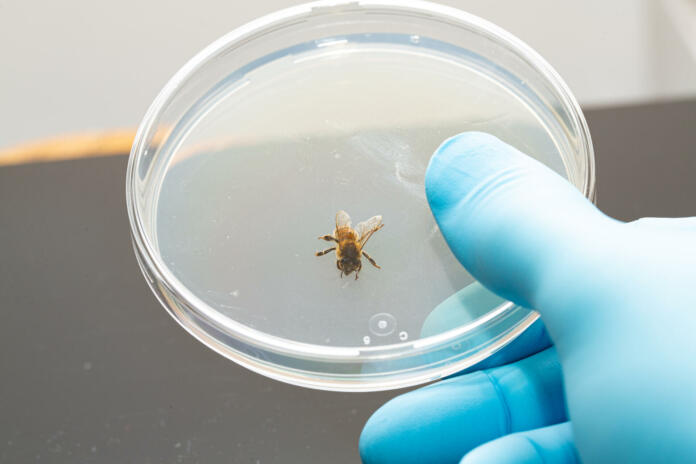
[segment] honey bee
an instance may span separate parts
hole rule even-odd
[[[351,217],[344,211],[339,211],[336,215],[336,225],[333,234],[317,237],[322,240],[337,242],[336,246],[315,253],[316,256],[322,256],[334,250],[336,253],[336,263],[337,267],[341,272],[341,276],[350,274],[355,271],[355,279],[357,279],[362,266],[361,257],[363,256],[376,268],[381,269],[379,265],[362,249],[373,234],[384,226],[382,223],[382,217],[378,215],[358,224],[354,230],[351,226]]]

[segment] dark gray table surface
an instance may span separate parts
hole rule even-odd
[[[400,392],[345,394],[315,391],[278,383],[248,371],[210,351],[184,332],[161,308],[145,284],[132,253],[124,200],[125,156],[0,167],[0,293],[1,299],[0,342],[0,463],[48,462],[53,463],[358,463],[357,442],[362,425],[374,409]],[[696,216],[696,101],[586,111],[596,149],[599,208],[623,221],[645,216]]]

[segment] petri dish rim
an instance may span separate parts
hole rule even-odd
[[[252,21],[228,33],[206,47],[186,63],[166,84],[150,106],[137,132],[129,159],[126,180],[126,201],[135,251],[142,270],[161,302],[179,324],[200,341],[217,352],[251,369],[277,379],[315,388],[327,388],[310,382],[291,380],[281,375],[274,375],[263,368],[240,360],[232,348],[225,350],[219,341],[215,343],[198,333],[187,319],[173,309],[154,288],[159,284],[189,308],[233,337],[252,346],[302,359],[316,359],[329,363],[398,359],[413,354],[414,350],[425,352],[446,346],[480,325],[514,307],[512,303],[506,302],[491,312],[465,325],[428,337],[380,346],[352,346],[333,347],[294,341],[257,330],[235,321],[221,314],[190,291],[173,274],[162,260],[144,226],[142,212],[136,197],[136,174],[159,116],[185,83],[219,53],[223,53],[232,45],[251,40],[268,32],[271,25],[286,26],[296,24],[303,15],[329,13],[340,8],[362,7],[396,9],[426,15],[431,19],[445,18],[458,21],[476,29],[478,33],[492,38],[514,53],[546,80],[558,94],[562,104],[568,112],[584,152],[585,173],[581,192],[593,202],[595,198],[595,176],[594,153],[588,127],[578,103],[558,73],[533,49],[511,34],[486,20],[454,8],[419,0],[321,0],[284,9]],[[522,329],[503,337],[484,351],[490,353],[498,350],[521,333]],[[396,388],[428,381],[420,376],[384,388]],[[538,313],[532,312],[518,325],[528,328],[538,317]],[[444,375],[457,370],[467,359],[449,364]],[[357,388],[339,388],[329,386],[328,389],[351,391]],[[369,390],[385,389],[377,387]]]

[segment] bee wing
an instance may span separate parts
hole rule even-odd
[[[336,217],[336,229],[338,229],[344,227],[351,227],[351,219],[349,215],[345,211],[341,210],[337,212]]]
[[[382,215],[377,215],[365,221],[359,223],[356,227],[356,231],[359,237],[361,245],[365,244],[372,234],[382,226]]]

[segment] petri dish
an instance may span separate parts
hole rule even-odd
[[[570,181],[591,200],[594,196],[594,156],[589,132],[577,102],[556,72],[533,50],[508,33],[486,21],[455,9],[423,1],[319,1],[286,9],[244,25],[208,46],[176,73],[153,102],[140,127],[129,159],[126,193],[135,252],[146,279],[163,306],[192,335],[217,352],[258,373],[304,387],[343,391],[371,391],[404,387],[435,380],[481,361],[518,336],[539,317],[534,311],[502,300],[483,289],[452,256],[429,211],[423,188],[425,169],[434,150],[448,137],[467,130],[488,131],[544,163]],[[332,253],[317,258],[315,252],[331,245],[316,238],[333,232],[335,214],[345,209],[355,222],[380,214],[386,227],[374,234],[365,248],[382,268],[378,269],[365,262],[357,281],[353,275],[341,277]]]

